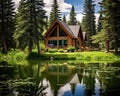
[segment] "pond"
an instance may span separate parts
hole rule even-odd
[[[58,62],[54,64],[55,63],[44,63],[40,62],[37,64],[24,64],[20,65],[12,64],[12,65],[7,63],[6,61],[2,61],[1,63],[0,61],[0,96],[120,96],[120,62],[108,63],[71,63],[65,62],[61,63]]]

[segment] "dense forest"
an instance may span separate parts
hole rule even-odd
[[[73,4],[70,12],[69,21],[67,21],[65,15],[62,16],[62,14],[59,9],[59,4],[58,6],[57,0],[53,0],[52,11],[51,9],[50,16],[46,16],[46,12],[44,9],[44,4],[43,0],[22,0],[19,2],[19,6],[16,12],[15,9],[15,3],[11,0],[0,0],[0,52],[6,54],[12,49],[12,50],[21,49],[19,50],[24,50],[27,48],[29,52],[32,52],[33,48],[37,48],[38,52],[39,55],[40,53],[40,40],[44,40],[44,33],[53,22],[57,19],[61,20],[66,23],[70,25],[75,25],[79,24],[82,26],[82,30],[87,33],[86,34],[86,39],[87,39],[85,43],[87,48],[88,47],[94,47],[101,48],[101,49],[105,47],[107,52],[112,49],[116,53],[118,53],[120,45],[120,9],[120,0],[104,0],[98,4],[102,8],[99,12],[100,16],[99,17],[98,23],[96,26],[95,19],[95,6],[96,6],[93,0],[84,0],[84,6],[83,4],[84,12],[83,16],[84,15],[83,19],[81,23],[78,23],[81,21],[77,21],[76,16],[75,10]]]

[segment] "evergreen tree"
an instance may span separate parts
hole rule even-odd
[[[103,17],[101,13],[100,14],[99,19],[98,19],[97,32],[100,32],[102,29],[102,19]]]
[[[13,46],[13,38],[12,37],[14,29],[14,18],[15,14],[14,9],[15,11],[14,4],[13,0],[0,0],[0,46],[2,47],[2,51],[3,53],[7,53],[9,48],[12,48]]]
[[[42,40],[43,40],[43,36],[42,33],[44,32],[44,28],[48,25],[46,23],[46,19],[47,17],[45,15],[46,11],[43,9],[44,5],[43,0],[36,0],[32,3],[34,4],[35,1],[35,6],[33,7],[34,9],[34,13],[33,11],[34,15],[33,14],[34,18],[34,28],[35,30],[34,31],[36,39],[36,43],[38,52],[38,54],[40,54],[40,50],[39,41]]]
[[[66,18],[64,14],[62,21],[65,23],[66,23]]]
[[[97,30],[95,31],[97,31],[96,35],[94,35],[90,38],[92,38],[92,43],[96,45],[96,47],[103,48],[104,46],[104,42],[106,37],[102,26],[102,19],[103,17],[101,11],[100,14],[98,21]],[[101,10],[102,12],[102,7]],[[102,38],[101,39],[101,37],[102,37]]]
[[[14,38],[16,41],[17,47],[23,50],[23,49],[27,47],[31,39],[32,42],[32,38],[30,38],[30,34],[33,33],[31,31],[33,27],[34,26],[30,25],[30,18],[29,17],[30,15],[28,11],[28,8],[26,8],[27,2],[25,0],[21,0],[19,5],[18,12],[16,16],[16,29],[14,34]],[[32,20],[31,21],[32,23]]]
[[[76,25],[77,22],[76,17],[74,6],[72,4],[72,7],[69,18],[68,24],[71,25]]]
[[[57,19],[61,20],[59,19],[61,19],[60,15],[61,17],[61,13],[59,9],[58,10],[59,7],[57,3],[57,0],[54,0],[53,3],[52,8],[50,14],[49,25],[50,25]]]
[[[83,26],[82,30],[83,28],[86,33],[86,39],[87,37],[86,45],[90,47],[92,44],[91,45],[92,40],[91,42],[91,36],[95,35],[96,34],[96,30],[95,19],[95,14],[94,16],[95,11],[94,7],[95,5],[93,1],[91,0],[85,0],[84,9],[84,15],[82,23],[83,24],[82,28]]]
[[[82,31],[86,32],[86,17],[84,15],[81,23]]]
[[[96,34],[91,37],[92,39],[92,43],[97,45],[97,48],[98,46],[101,50],[104,46],[104,42],[106,37],[104,32],[102,24],[103,14],[100,12],[98,13],[100,13],[97,26]],[[102,10],[102,6],[101,9],[100,11],[103,11]],[[102,38],[101,39],[101,37],[102,37]]]
[[[45,27],[42,27],[46,24],[45,21],[45,11],[43,9],[44,3],[43,5],[43,0],[21,0],[20,5],[18,9],[16,29],[14,36],[15,39],[17,43],[19,48],[21,49],[25,49],[27,46],[29,50],[29,52],[32,52],[33,45],[37,45],[38,50],[38,54],[40,54],[39,40],[42,39],[42,31],[44,30],[43,28]]]
[[[104,16],[103,19],[102,23],[103,25],[103,29],[105,30],[106,36],[107,37],[106,40],[106,48],[107,52],[108,52],[110,48],[109,43],[112,43],[113,45],[112,47],[114,48],[116,53],[118,52],[119,43],[117,42],[120,42],[120,30],[119,32],[120,28],[120,10],[117,9],[120,9],[120,1],[118,0],[103,0],[101,4],[102,8],[103,6],[103,10],[102,12]]]

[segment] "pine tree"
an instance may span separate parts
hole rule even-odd
[[[76,25],[77,22],[76,17],[74,6],[72,4],[72,7],[69,18],[68,24],[71,25]]]
[[[86,33],[86,37],[87,39],[86,45],[89,47],[91,47],[92,43],[91,44],[92,40],[91,42],[91,36],[95,35],[96,34],[96,30],[95,19],[95,14],[94,16],[95,11],[94,7],[95,5],[93,1],[91,0],[85,0],[84,9],[84,15],[82,23],[83,25],[83,26],[82,30],[83,28]]]
[[[61,13],[59,9],[58,10],[59,7],[57,3],[57,0],[54,0],[53,3],[52,8],[50,14],[49,25],[50,25],[57,19],[61,20],[59,19],[61,19],[60,15],[61,17]]]
[[[31,30],[30,32],[31,28],[33,28],[31,25],[30,27],[29,20],[30,22],[29,17],[29,13],[26,11],[28,11],[26,7],[27,2],[24,1],[26,0],[21,0],[19,5],[18,12],[16,16],[16,27],[14,35],[14,39],[16,40],[17,47],[23,50],[23,49],[27,47],[30,40],[30,36]]]
[[[86,17],[84,15],[81,23],[82,31],[86,32]]]
[[[106,36],[107,37],[106,40],[106,49],[108,53],[110,48],[109,42],[110,43],[114,44],[113,45],[112,47],[114,48],[116,53],[118,52],[119,43],[117,42],[120,42],[120,30],[119,32],[120,28],[120,10],[118,10],[120,7],[120,1],[118,0],[110,0],[112,1],[108,0],[103,0],[101,4],[102,8],[103,6],[103,10],[102,12],[104,16],[102,23],[103,25],[103,29],[105,30]]]
[[[102,23],[103,15],[100,11],[100,15],[98,21],[97,29],[96,32],[97,30],[96,34],[91,37],[92,39],[92,43],[96,45],[97,45],[97,49],[99,46],[100,49],[104,47],[104,42],[106,38],[105,33],[103,29]],[[102,7],[101,10],[102,12]],[[101,37],[102,37],[102,38],[101,39]]]
[[[19,48],[21,49],[25,49],[27,46],[29,50],[29,52],[32,52],[33,45],[37,45],[38,50],[38,54],[40,54],[39,40],[42,39],[42,31],[44,30],[43,28],[45,27],[42,27],[46,24],[45,21],[45,11],[43,9],[44,3],[43,5],[43,0],[21,0],[20,5],[18,9],[16,29],[14,36],[14,40],[15,39],[17,43]]]
[[[102,19],[103,17],[101,13],[100,14],[99,19],[98,19],[97,32],[100,32],[102,29]]]
[[[65,23],[66,23],[66,18],[64,14],[62,21]]]
[[[14,2],[11,0],[0,0],[0,44],[2,48],[2,52],[5,53],[7,53],[9,49],[13,47],[13,38],[12,37],[14,29],[14,18],[15,14],[14,10],[15,10],[14,6]]]
[[[37,39],[33,42],[35,42],[37,46],[38,54],[40,54],[40,49],[39,42],[42,38],[43,39],[42,33],[44,32],[44,28],[47,26],[46,21],[45,21],[47,17],[45,15],[46,11],[44,10],[43,9],[44,5],[43,0],[33,0],[32,5],[33,3],[33,15],[34,13],[33,17],[34,21],[33,22],[34,28],[33,32],[35,33],[35,39]]]

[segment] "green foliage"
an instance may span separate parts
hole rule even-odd
[[[58,52],[58,49],[50,49],[52,48],[48,49],[48,52],[53,53]]]
[[[91,56],[85,56],[84,60],[89,61],[92,59]]]
[[[66,22],[66,16],[64,15],[62,20],[65,24]]]
[[[14,41],[12,36],[14,31],[14,26],[15,22],[14,18],[15,20],[15,14],[14,9],[15,11],[15,5],[13,1],[14,0],[0,0],[0,50],[2,47],[2,53],[7,53],[9,49],[14,47],[15,45],[14,46]]]
[[[77,22],[76,17],[74,6],[72,4],[72,9],[71,10],[69,19],[68,24],[71,25],[76,25]]]
[[[53,0],[53,2],[52,9],[50,13],[49,26],[57,19],[61,19],[60,15],[61,15],[60,9],[59,11],[58,9],[59,7],[57,3],[57,0]]]
[[[115,52],[118,52],[119,45],[118,42],[120,42],[120,38],[119,40],[120,36],[120,30],[119,32],[120,28],[120,10],[117,9],[120,9],[120,1],[118,0],[113,1],[109,0],[103,0],[101,4],[101,5],[103,9],[101,12],[103,15],[104,16],[102,21],[103,29],[105,30],[106,36],[107,37],[106,41],[110,41],[108,42],[113,43],[114,46],[112,46],[115,50]],[[108,48],[110,47],[106,48],[106,49],[110,49]]]
[[[67,48],[68,52],[74,52],[75,51],[75,47],[73,46],[71,46]]]
[[[59,49],[58,52],[63,53],[64,51],[64,49]]]
[[[26,59],[38,59],[39,58],[39,54],[36,53],[36,52],[32,52],[29,54],[28,55]]]
[[[107,37],[106,38],[105,30],[102,29],[100,33],[99,31],[96,35],[94,35],[91,37],[93,45],[94,44],[99,44],[99,48],[103,49],[105,45],[105,41]]]
[[[40,45],[41,50],[45,50],[46,49],[44,43],[44,41],[42,41],[41,40]]]
[[[85,0],[84,9],[84,16],[82,22],[81,26],[82,24],[82,28],[86,33],[86,37],[87,39],[86,44],[88,47],[92,45],[91,42],[91,36],[95,35],[96,34],[96,30],[95,19],[95,14],[94,16],[95,11],[94,7],[95,5],[93,1],[91,0]]]
[[[120,60],[120,56],[119,55],[117,56],[112,53],[107,53],[98,51],[84,52],[69,52],[65,53],[60,52],[59,53],[57,49],[53,49],[49,52],[45,52],[44,54],[38,55],[37,52],[32,52],[29,54],[24,53],[26,52],[20,51],[12,51],[7,54],[8,55],[0,54],[0,60],[5,61],[11,62],[9,63],[12,64],[23,64],[28,63],[29,59],[31,63],[32,61],[30,60],[38,60],[36,61],[42,60],[44,63],[46,60],[50,60],[51,57],[53,57],[53,60],[66,60],[65,63],[68,60],[75,60],[77,63],[77,61],[82,62],[107,62],[119,61]]]
[[[24,10],[26,9],[27,0],[26,2],[23,0],[21,0],[19,5],[18,12],[16,16],[16,29],[14,35],[14,39],[16,40],[17,46],[17,47],[21,49],[25,49],[28,45],[30,40],[30,36],[31,31],[30,30],[32,26],[30,26],[29,21],[29,17],[28,19],[29,15],[30,14],[26,11],[28,10]],[[29,30],[30,32],[28,32]]]
[[[98,20],[97,31],[98,32],[100,32],[102,29],[102,19],[103,17],[101,12]],[[101,10],[102,10],[102,9],[101,8]]]
[[[39,1],[35,0],[21,0],[20,3],[18,10],[18,12],[16,16],[16,28],[14,36],[13,36],[17,43],[17,45],[20,49],[24,50],[27,46],[30,52],[31,52],[34,45],[36,45],[38,49],[39,50],[40,50],[39,47],[39,40],[42,39],[43,39],[42,33],[44,29],[45,23],[46,25],[45,20],[45,11],[43,9],[44,5],[42,0]]]

